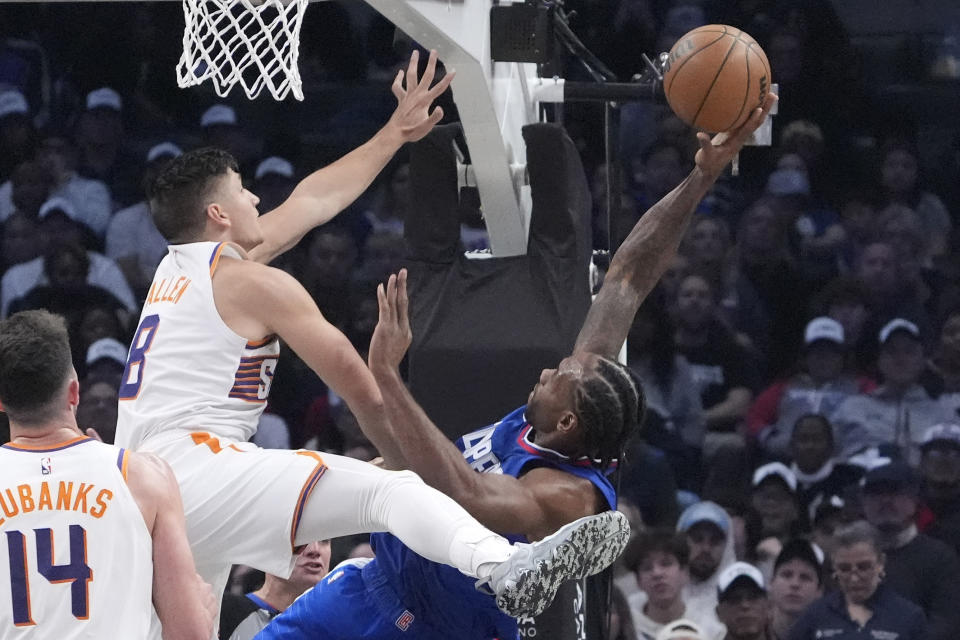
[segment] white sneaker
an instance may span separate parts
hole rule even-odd
[[[561,584],[565,581],[579,579],[596,574],[611,565],[624,549],[630,537],[630,527],[625,515],[615,510],[582,518],[566,525],[550,536],[531,544],[517,543],[517,550],[509,559],[495,567],[490,576],[475,583],[478,589],[482,587],[492,592],[500,609],[512,617],[539,615],[553,600]]]

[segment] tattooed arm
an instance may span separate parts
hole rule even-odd
[[[638,308],[662,275],[677,249],[694,211],[724,169],[766,117],[777,96],[769,93],[761,108],[757,109],[742,127],[727,134],[719,134],[712,139],[705,133],[697,133],[700,148],[696,155],[696,166],[685,180],[646,212],[637,223],[614,255],[602,287],[591,307],[576,342],[574,351],[587,351],[614,359],[621,349]]]

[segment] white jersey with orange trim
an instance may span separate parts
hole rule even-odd
[[[7,444],[0,447],[0,639],[47,638],[61,640],[99,638],[147,638],[153,610],[152,599],[153,570],[151,537],[142,514],[126,482],[127,450],[80,437],[43,449]]]
[[[172,246],[158,267],[141,314],[140,322],[131,344],[120,390],[116,443],[136,449],[153,436],[174,430],[204,431],[229,441],[246,441],[254,434],[268,396],[279,353],[279,342],[272,336],[253,344],[238,335],[224,323],[214,303],[212,276],[222,256],[245,258],[238,248],[227,243],[200,242]]]

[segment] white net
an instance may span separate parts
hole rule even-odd
[[[177,66],[178,85],[182,88],[197,85],[208,79],[212,81],[218,95],[225,97],[238,82],[249,98],[254,99],[265,87],[276,100],[283,100],[291,91],[296,99],[303,100],[302,85],[297,65],[301,24],[308,0],[184,0],[185,30],[183,40],[183,53]]]

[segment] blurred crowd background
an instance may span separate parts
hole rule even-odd
[[[960,627],[960,562],[960,278],[960,10],[950,2],[832,3],[826,0],[565,0],[573,31],[624,81],[643,70],[641,55],[665,51],[686,31],[712,22],[736,25],[753,35],[765,48],[781,98],[771,147],[744,150],[738,176],[724,176],[702,204],[670,269],[638,313],[628,343],[628,364],[641,375],[649,407],[645,439],[632,444],[619,480],[624,503],[644,535],[625,559],[618,585],[618,637],[654,638],[641,629],[652,602],[641,575],[655,557],[675,557],[684,571],[689,612],[696,608],[696,585],[715,606],[718,574],[737,558],[760,568],[764,598],[776,599],[776,569],[813,556],[826,588],[835,583],[830,567],[838,530],[865,517],[881,534],[874,548],[886,551],[886,584],[922,609],[933,638],[953,638]],[[179,3],[3,3],[0,18],[0,316],[41,306],[67,316],[83,388],[78,420],[110,440],[115,429],[117,393],[128,341],[165,243],[150,220],[142,187],[170,157],[206,144],[226,148],[238,158],[244,180],[267,211],[285,198],[299,179],[366,140],[387,120],[395,103],[388,86],[412,46],[384,19],[358,1],[311,4],[304,21],[300,58],[306,101],[220,99],[207,87],[182,92],[174,85],[183,15]],[[377,319],[374,286],[403,263],[409,171],[402,151],[365,195],[334,221],[314,231],[275,265],[298,277],[328,317],[364,352]],[[605,163],[602,105],[568,104],[560,117],[580,151],[592,185],[596,249],[613,248],[648,207],[677,185],[693,165],[696,138],[662,103],[621,104],[618,158]],[[341,401],[286,348],[256,441],[264,447],[309,447],[369,459],[377,455]],[[479,213],[466,207],[460,214],[464,249],[485,249],[488,243]],[[607,184],[620,185],[618,217],[607,219]],[[716,564],[698,556],[694,538],[715,541]],[[350,541],[334,544],[334,557],[370,552]],[[815,541],[827,556],[796,548],[796,540]],[[580,65],[568,63],[565,78],[588,80]],[[785,614],[773,615],[786,639]]]

